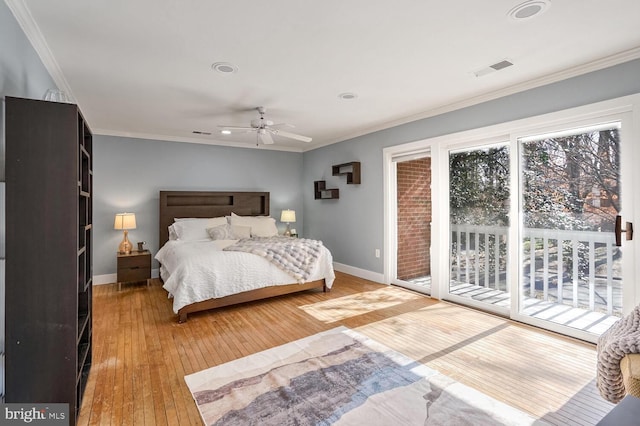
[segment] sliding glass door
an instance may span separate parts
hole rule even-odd
[[[616,244],[616,220],[620,231],[624,200],[622,170],[630,167],[624,163],[621,120],[602,124],[571,127],[552,133],[537,133],[524,137],[513,137],[501,144],[475,144],[463,149],[448,150],[449,228],[449,278],[445,298],[566,334],[592,341],[624,315],[625,274],[623,248]],[[618,240],[624,239],[619,231]]]
[[[449,251],[450,278],[448,292],[449,297],[464,303],[503,313],[508,312],[510,304],[510,289],[508,283],[508,268],[507,255],[510,245],[508,240],[510,185],[509,148],[507,144],[495,146],[481,146],[449,153],[449,226],[450,230]]]
[[[622,314],[623,292],[623,254],[621,248],[616,246],[615,229],[616,217],[622,213],[623,198],[621,190],[621,145],[620,122],[614,122],[591,127],[571,129],[559,133],[538,135],[519,139],[521,192],[520,196],[521,228],[520,314],[596,334],[603,332]]]
[[[407,204],[402,208],[403,199],[414,199],[416,195],[401,188],[405,183],[397,174],[401,167],[408,169],[416,152],[429,159],[431,176],[408,184],[408,188],[428,185],[429,198],[419,202],[429,206],[428,227],[429,254],[426,292],[435,298],[450,300],[595,343],[600,334],[640,303],[639,256],[637,237],[631,240],[632,228],[626,224],[638,218],[638,201],[632,197],[640,186],[640,170],[635,164],[640,158],[640,146],[634,143],[638,129],[640,97],[635,96],[429,139],[385,149],[385,281],[415,288],[411,278],[400,266],[402,261],[409,259],[399,247],[402,239],[408,251],[414,248],[411,231],[401,237],[402,216],[414,208]]]

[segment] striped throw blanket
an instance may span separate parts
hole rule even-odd
[[[320,256],[323,245],[321,241],[309,239],[303,239],[275,236],[273,237],[256,237],[248,239],[241,239],[236,243],[225,248],[226,251],[237,251],[255,254],[265,258],[273,264],[293,277],[300,283],[304,283],[310,276]]]
[[[619,402],[625,395],[625,389],[620,366],[620,362],[626,354],[640,353],[640,305],[635,307],[631,313],[624,318],[618,321],[599,337],[597,347],[598,356],[597,363],[597,386],[602,397],[613,403]]]

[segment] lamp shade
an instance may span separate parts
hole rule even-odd
[[[293,210],[283,210],[281,214],[281,216],[280,221],[284,223],[292,223],[296,222],[296,218],[295,211]]]
[[[119,230],[136,229],[136,219],[134,213],[128,213],[119,213],[115,215],[114,229]]]

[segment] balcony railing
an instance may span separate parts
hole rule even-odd
[[[614,234],[609,232],[574,231],[524,228],[522,243],[523,263],[521,267],[523,296],[621,317],[622,302],[621,253],[615,242]],[[508,228],[470,225],[451,225],[451,278],[454,283],[464,283],[505,292],[510,291],[507,279],[509,274],[507,256],[513,252],[507,238]]]
[[[451,251],[450,255],[451,267],[451,279],[456,282],[472,284],[478,286],[502,291],[509,292],[509,286],[507,282],[507,264],[506,255],[508,248],[508,227],[498,227],[467,225],[451,225]]]

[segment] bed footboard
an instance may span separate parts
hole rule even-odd
[[[211,299],[204,301],[195,303],[185,306],[178,311],[178,322],[183,323],[187,321],[188,314],[217,308],[264,299],[304,291],[317,288],[322,288],[324,292],[330,291],[327,287],[324,279],[301,284],[295,284],[281,285],[253,290],[215,299]]]

